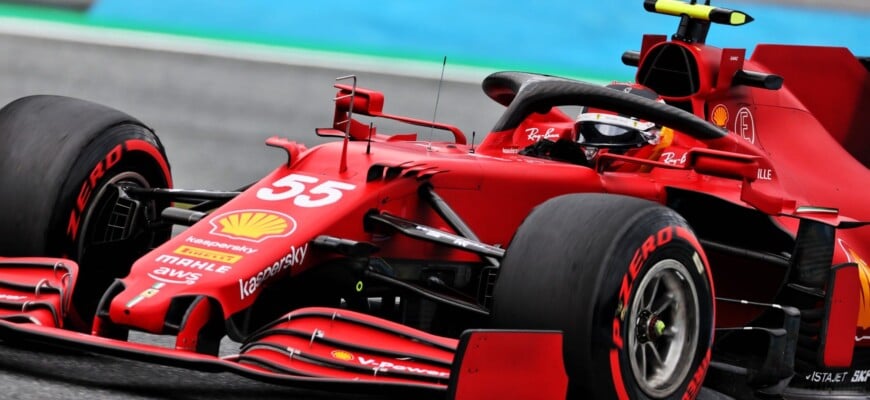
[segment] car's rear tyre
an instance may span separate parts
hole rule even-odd
[[[712,284],[704,253],[687,223],[673,210],[646,200],[609,194],[578,194],[557,197],[542,204],[529,215],[517,231],[505,255],[494,290],[493,325],[497,328],[552,329],[564,331],[564,359],[569,381],[569,397],[597,399],[621,398],[642,399],[673,399],[696,395],[708,367],[714,320]]]
[[[136,119],[117,110],[94,103],[68,97],[42,95],[21,98],[0,109],[0,186],[5,192],[0,198],[0,256],[53,256],[74,259],[80,266],[79,278],[73,296],[74,326],[87,330],[101,295],[114,279],[126,275],[134,260],[170,236],[169,228],[152,229],[149,224],[166,204],[152,201],[140,203],[147,212],[129,213],[134,202],[118,201],[119,195],[116,185],[136,186],[141,188],[172,187],[171,174],[163,146],[155,134]]]

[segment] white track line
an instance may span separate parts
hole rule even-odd
[[[0,17],[0,34],[117,47],[209,56],[239,60],[299,66],[335,69],[344,73],[378,73],[428,79],[438,79],[441,74],[441,60],[426,62],[383,57],[354,55],[343,53],[292,48],[280,46],[201,38],[178,35],[73,24],[24,18]],[[497,70],[484,68],[450,65],[449,60],[444,76],[445,81],[479,84],[484,77]]]

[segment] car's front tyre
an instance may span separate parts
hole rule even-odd
[[[496,328],[555,329],[564,332],[564,361],[569,380],[569,398],[676,399],[695,396],[700,389],[709,361],[714,319],[712,283],[703,250],[685,220],[672,210],[653,202],[624,196],[601,194],[576,194],[554,198],[537,207],[520,226],[506,252],[495,287],[492,317]]]
[[[165,150],[157,136],[141,122],[120,111],[88,101],[62,96],[39,95],[21,98],[0,109],[0,203],[0,256],[46,256],[70,258],[79,264],[80,271],[73,297],[73,308],[78,312],[72,325],[88,330],[99,298],[114,279],[126,275],[134,260],[170,236],[169,228],[151,226],[159,211],[169,204],[156,201],[136,202],[120,198],[119,185],[142,188],[171,187],[172,181]]]

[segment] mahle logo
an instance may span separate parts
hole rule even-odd
[[[212,227],[211,234],[226,237],[233,239],[255,242],[261,242],[266,239],[289,236],[296,228],[296,221],[291,217],[282,213],[264,210],[238,210],[219,215],[209,220]]]

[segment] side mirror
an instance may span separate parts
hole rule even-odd
[[[352,110],[354,114],[361,114],[369,116],[381,116],[383,112],[384,100],[384,94],[378,91],[357,87],[354,92],[353,85],[337,84],[334,86],[340,90],[336,95],[336,112],[347,112],[350,110],[351,98],[353,98],[353,108]]]
[[[751,182],[757,180],[759,166],[757,157],[753,156],[708,149],[691,149],[687,155],[687,166],[699,173],[714,176]]]

